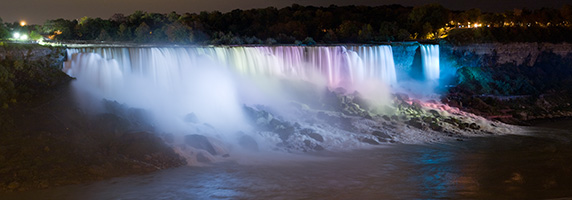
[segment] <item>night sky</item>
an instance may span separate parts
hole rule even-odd
[[[559,8],[564,4],[572,4],[572,0],[473,0],[469,1],[461,0],[353,0],[273,0],[272,1],[266,0],[51,0],[47,1],[43,0],[4,0],[0,5],[0,16],[4,22],[12,22],[22,20],[26,20],[30,24],[42,24],[48,19],[66,18],[67,19],[77,19],[84,16],[95,17],[99,17],[107,19],[116,13],[130,14],[137,10],[141,10],[149,12],[167,13],[173,11],[178,13],[208,11],[218,10],[224,12],[236,9],[263,8],[270,6],[281,8],[296,3],[302,5],[327,6],[331,4],[342,5],[354,4],[355,5],[368,5],[373,6],[377,5],[398,4],[409,6],[413,6],[436,2],[441,4],[450,9],[457,10],[464,10],[472,8],[479,8],[484,11],[503,11],[515,8],[525,8],[534,9],[542,7],[550,7]]]

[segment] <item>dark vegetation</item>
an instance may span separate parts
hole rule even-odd
[[[566,5],[559,9],[545,8],[535,10],[517,9],[499,13],[488,13],[475,9],[464,11],[452,11],[438,4],[431,4],[415,7],[406,7],[398,5],[391,5],[371,7],[365,6],[333,6],[325,7],[303,6],[295,4],[281,9],[272,7],[256,9],[242,10],[238,9],[225,13],[217,11],[179,14],[174,12],[165,14],[137,11],[129,15],[116,14],[107,19],[84,17],[80,19],[60,19],[48,20],[42,25],[20,27],[18,23],[5,23],[0,26],[0,38],[9,38],[11,31],[27,32],[33,37],[38,37],[40,33],[46,36],[51,35],[56,41],[89,41],[190,44],[286,44],[371,43],[394,41],[437,39],[444,38],[454,43],[489,42],[559,42],[572,40],[568,36],[572,31],[572,6]],[[474,28],[476,23],[481,28]]]
[[[64,49],[53,47],[42,47],[38,45],[28,44],[18,44],[0,43],[0,106],[5,109],[18,102],[24,102],[34,98],[37,95],[48,91],[71,80],[66,74],[62,72],[62,65],[64,58]]]
[[[572,34],[572,27],[567,27],[559,26],[557,27],[492,27],[490,28],[484,27],[472,29],[455,29],[451,30],[446,40],[454,44],[458,45],[480,43],[490,43],[499,42],[503,43],[524,42],[540,42],[561,43],[563,42],[572,43],[572,37],[568,37]]]

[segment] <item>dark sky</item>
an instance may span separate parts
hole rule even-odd
[[[572,0],[460,0],[350,0],[3,0],[0,4],[0,17],[5,22],[12,22],[22,20],[26,20],[30,24],[42,24],[48,19],[66,18],[67,19],[77,19],[84,16],[95,17],[100,17],[106,19],[110,17],[115,13],[130,14],[137,10],[141,10],[149,12],[167,13],[173,11],[178,13],[207,11],[218,10],[224,12],[236,9],[262,8],[270,6],[281,8],[296,3],[302,5],[327,6],[331,4],[342,5],[354,4],[355,5],[376,5],[399,4],[407,6],[423,5],[429,3],[439,3],[450,9],[459,10],[463,10],[473,8],[479,8],[484,11],[502,11],[517,8],[528,8],[533,9],[543,7],[552,7],[559,8],[564,4],[572,4]]]

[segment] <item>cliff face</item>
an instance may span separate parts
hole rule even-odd
[[[572,108],[569,103],[572,99],[572,44],[528,43],[517,43],[505,44],[495,43],[493,44],[475,44],[460,46],[454,46],[442,45],[441,50],[444,59],[456,66],[456,86],[450,89],[443,99],[445,103],[479,114],[511,123],[519,123],[523,120],[528,120],[542,118],[552,118],[572,116]]]
[[[557,44],[547,43],[510,43],[506,44],[500,43],[491,43],[487,44],[475,44],[459,46],[452,46],[446,45],[441,49],[459,56],[468,56],[480,58],[488,57],[492,58],[491,63],[486,63],[489,64],[501,65],[506,64],[519,65],[532,66],[536,63],[539,56],[544,53],[553,53],[561,57],[565,57],[572,53],[572,44],[566,43]]]

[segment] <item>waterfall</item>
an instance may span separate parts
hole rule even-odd
[[[64,65],[64,71],[69,75],[76,78],[73,85],[80,99],[92,99],[84,105],[96,107],[95,111],[101,110],[101,99],[105,99],[134,108],[139,108],[151,113],[153,126],[157,131],[182,136],[192,133],[209,134],[223,134],[210,137],[234,137],[238,131],[249,130],[250,126],[243,106],[255,107],[259,104],[277,114],[284,120],[290,120],[303,127],[311,127],[319,132],[330,141],[322,144],[331,146],[359,145],[361,140],[353,133],[330,126],[316,126],[312,120],[305,121],[304,117],[312,117],[314,109],[321,109],[324,103],[336,97],[324,92],[324,86],[332,90],[343,87],[348,94],[357,91],[368,102],[371,109],[384,110],[391,101],[389,87],[399,88],[392,47],[388,45],[345,45],[341,46],[207,46],[185,47],[79,47],[67,49],[68,58]],[[439,79],[438,45],[424,45],[422,49],[423,65],[429,80]],[[251,135],[265,141],[269,144],[278,144],[282,139],[271,134],[261,133],[263,135]],[[306,145],[309,136],[297,135],[293,140],[297,141],[296,145]],[[188,115],[194,117],[197,123],[186,120]],[[210,126],[218,131],[208,131]],[[300,102],[299,110],[293,109]]]
[[[440,75],[439,51],[439,45],[421,45],[421,55],[423,70],[423,72],[425,80],[431,81],[438,80]]]
[[[390,85],[397,83],[391,45],[373,46],[254,46],[250,47],[238,46],[164,47],[96,47],[72,48],[68,49],[68,60],[63,69],[71,76],[77,78],[76,84],[78,88],[100,98],[117,101],[131,106],[145,108],[159,108],[155,112],[165,112],[165,120],[169,122],[169,116],[183,116],[192,112],[212,125],[240,124],[241,103],[238,99],[237,79],[260,80],[257,85],[264,85],[266,91],[274,90],[268,81],[280,79],[300,80],[332,88],[343,87],[350,90],[359,90],[361,85],[369,81],[375,81]],[[369,86],[370,91],[380,90],[379,86]],[[223,123],[219,116],[229,117]],[[177,127],[176,123],[167,126]]]
[[[267,76],[299,79],[312,82],[316,81],[316,74],[332,88],[341,87],[351,87],[364,81],[375,80],[390,85],[397,83],[395,68],[391,46],[382,45],[380,46],[352,46],[348,47],[336,46],[303,47],[295,46],[270,46],[248,47],[203,47],[175,48],[80,48],[68,50],[68,55],[79,53],[93,53],[98,54],[104,59],[115,60],[123,73],[148,74],[152,80],[158,84],[166,84],[171,81],[169,73],[177,73],[178,68],[185,67],[195,67],[197,58],[206,57],[238,74],[256,76]]]

